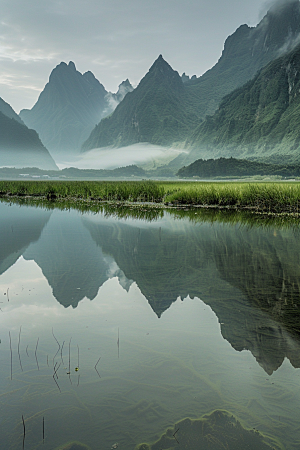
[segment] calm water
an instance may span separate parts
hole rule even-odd
[[[165,447],[162,439],[153,449],[184,448],[182,419],[197,419],[216,410],[224,410],[236,416],[245,428],[259,430],[274,448],[300,449],[300,229],[252,226],[237,222],[233,224],[201,219],[192,222],[189,217],[177,219],[167,211],[153,221],[120,218],[108,215],[46,209],[0,203],[0,434],[2,449],[22,449],[25,423],[24,448],[29,450],[75,448],[132,450],[140,443],[156,443],[169,427],[178,432]],[[220,437],[210,436],[209,449],[227,448]],[[73,442],[80,442],[84,447],[68,445]]]

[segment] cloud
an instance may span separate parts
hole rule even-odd
[[[280,12],[281,9],[285,6],[290,3],[296,3],[299,1],[297,0],[268,0],[263,3],[263,4],[260,9],[260,19],[262,19],[262,17],[266,15],[266,14],[269,10],[273,12],[273,13]]]

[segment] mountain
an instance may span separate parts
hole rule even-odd
[[[19,205],[1,202],[0,207],[1,215],[0,228],[1,243],[0,248],[0,275],[11,267],[32,243],[38,241],[41,235],[42,231],[46,225],[52,213],[44,209],[32,207],[22,208]]]
[[[26,125],[34,129],[38,132],[41,139],[54,156],[61,156],[69,152],[76,153],[79,149],[82,143],[89,135],[96,123],[98,123],[102,117],[103,112],[107,106],[105,99],[107,92],[103,86],[94,76],[90,71],[83,74],[76,70],[75,64],[72,62],[67,63],[62,62],[53,70],[50,76],[49,81],[40,95],[37,102],[30,111],[25,109],[20,112],[20,116]]]
[[[6,116],[10,118],[15,120],[21,124],[25,125],[24,124],[20,117],[18,115],[9,104],[5,102],[1,97],[0,100],[0,112],[4,114]]]
[[[273,5],[255,28],[244,25],[240,26],[233,34],[226,39],[221,57],[214,67],[199,78],[188,81],[185,84],[188,100],[196,109],[198,114],[203,118],[214,113],[223,97],[235,89],[243,85],[255,76],[257,71],[282,54],[288,52],[299,42],[300,30],[300,4],[298,0],[289,0],[291,1]]]
[[[134,91],[127,94],[110,117],[105,118],[96,126],[88,139],[82,147],[83,151],[98,147],[131,145],[140,142],[149,142],[153,144],[166,145],[173,141],[181,141],[191,128],[197,124],[197,118],[189,108],[185,101],[185,92],[184,85],[180,76],[160,55]]]
[[[134,280],[155,313],[159,318],[179,297],[182,301],[187,297],[200,299],[212,308],[219,320],[222,335],[236,351],[249,350],[268,375],[278,369],[287,356],[294,367],[300,367],[299,348],[299,299],[300,285],[298,277],[299,265],[299,233],[295,230],[274,230],[274,228],[244,227],[239,223],[232,225],[213,221],[210,215],[206,219],[195,224],[186,220],[174,222],[171,217],[166,217],[160,222],[146,225],[138,222],[112,221],[93,219],[87,216],[82,219],[91,236],[103,253],[110,256],[124,273],[127,279]]]
[[[7,116],[0,112],[0,166],[5,167],[37,167],[41,169],[54,170],[59,170],[49,153],[40,140],[36,131],[28,129],[25,125],[14,119]]]
[[[294,162],[299,161],[300,127],[300,44],[294,50],[272,62],[266,67],[252,80],[242,87],[225,97],[216,113],[212,116],[207,118],[196,130],[189,141],[193,150],[189,158],[203,155],[213,157],[223,156],[264,158],[267,160],[285,163],[289,161]]]
[[[132,92],[134,89],[128,79],[127,79],[121,83],[118,87],[118,89],[117,93],[114,93],[108,92],[105,97],[105,100],[107,104],[106,108],[103,112],[103,117],[105,117],[111,114],[120,102],[124,99],[125,95],[129,92]]]
[[[184,73],[181,78],[160,56],[132,94],[127,96],[116,109],[111,117],[101,121],[83,146],[84,151],[98,147],[111,146],[124,146],[140,142],[149,142],[154,144],[167,145],[189,143],[189,138],[195,129],[206,116],[215,112],[222,98],[254,77],[259,70],[270,62],[294,47],[299,40],[300,32],[300,4],[298,0],[293,0],[272,7],[256,27],[242,25],[226,40],[222,54],[216,65],[199,78],[194,76],[190,79]]]

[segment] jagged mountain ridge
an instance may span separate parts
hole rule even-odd
[[[110,114],[127,93],[133,89],[128,80],[120,84],[118,92],[114,94],[107,92],[103,86],[90,71],[81,74],[76,68],[74,63],[70,60],[69,64],[62,62],[50,74],[49,81],[40,95],[36,103],[31,110],[21,110],[20,116],[27,126],[34,128],[39,134],[42,141],[56,158],[62,157],[66,154],[76,155],[84,141],[103,116]]]
[[[161,75],[152,84],[153,74],[153,68],[164,62],[160,56],[135,90],[133,95],[128,96],[119,106],[110,117],[100,122],[83,146],[84,151],[99,147],[110,146],[125,146],[141,142],[149,142],[153,144],[168,145],[184,143],[189,146],[190,138],[194,131],[207,114],[213,114],[223,97],[253,78],[258,71],[281,54],[286,52],[296,44],[300,35],[300,4],[298,0],[293,0],[280,6],[272,7],[257,26],[252,28],[247,25],[242,25],[226,40],[222,54],[215,66],[199,78],[192,77],[190,81],[185,75],[177,79],[178,89],[172,89],[172,84],[168,87],[168,83],[171,67],[164,61],[166,69],[161,69]]]
[[[80,145],[89,134],[94,125],[101,119],[102,113],[106,106],[105,97],[107,92],[103,86],[94,76],[90,71],[83,74],[76,70],[75,64],[70,61],[68,65],[62,61],[51,73],[49,80],[44,89],[41,93],[36,103],[30,111],[25,109],[20,112],[20,116],[26,125],[37,130],[42,141],[54,155],[64,152],[72,152],[76,153]]]
[[[183,136],[187,134],[189,129],[197,123],[197,117],[190,111],[185,101],[185,92],[182,80],[178,73],[160,55],[140,82],[136,89],[125,97],[123,101],[118,105],[111,117],[104,118],[95,128],[83,146],[84,151],[94,148],[113,145],[118,146],[128,145],[140,142],[149,142],[153,144],[166,145],[173,140],[181,140]]]

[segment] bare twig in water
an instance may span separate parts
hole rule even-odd
[[[80,374],[78,374],[78,378],[77,387],[79,386]]]
[[[60,364],[58,365],[56,369],[56,365],[58,364],[56,361],[54,368],[54,374],[58,380],[58,377],[57,373],[59,369],[59,367],[62,365]]]
[[[38,336],[35,352],[35,356],[38,370],[39,370],[39,366],[37,356],[37,350],[39,341],[39,337]]]
[[[58,349],[56,353],[53,358],[53,366],[54,364],[54,360],[56,356],[60,350],[61,347],[57,339],[54,334],[53,327],[52,328],[52,334],[54,338],[57,343],[59,348]]]
[[[71,336],[69,343],[69,373],[71,369],[71,354],[70,349],[72,337]]]
[[[49,368],[48,356],[47,354],[47,365]]]
[[[9,287],[7,290],[7,299],[9,303]]]
[[[28,346],[30,345],[27,345],[26,348],[26,353],[29,358],[28,350]]]
[[[61,357],[62,363],[64,366],[64,363],[62,353],[65,341],[63,341],[63,343],[61,347]]]
[[[179,444],[179,442],[176,437],[176,433],[179,431],[179,427],[174,433],[173,436],[178,444]]]
[[[79,370],[79,347],[77,343],[78,355],[78,363],[77,367]]]
[[[43,438],[43,442],[44,444],[45,431],[44,416],[43,418],[43,423],[42,430]]]
[[[71,346],[71,342],[72,338],[71,336],[69,343],[69,369],[68,373],[70,382],[72,385],[71,374],[71,352],[70,350]]]
[[[100,356],[97,362],[94,367],[95,367],[95,369],[99,377],[100,379],[101,377],[97,369],[97,366],[101,358]]]
[[[56,368],[58,369],[55,369],[56,365],[55,365],[54,369],[53,378],[60,392],[61,392],[61,390],[56,379],[56,377],[58,378],[57,372],[61,364],[58,364],[60,365]]]
[[[58,380],[57,370],[56,372],[56,367],[58,363],[57,361],[54,366],[54,374]]]
[[[12,347],[11,338],[11,334],[9,330],[10,347],[11,361],[11,381],[12,379],[12,359],[13,361],[12,354]]]
[[[25,423],[23,415],[22,414],[23,429],[23,448],[22,446],[23,450],[24,450],[25,440],[26,431],[25,427]]]
[[[19,334],[18,349],[18,353],[20,365],[22,371],[23,373],[23,369],[21,361],[20,350],[20,346],[21,330],[21,326],[20,329]]]
[[[119,341],[120,343],[119,338],[119,327],[118,329],[118,338],[117,342],[118,352],[118,359],[119,357]]]

